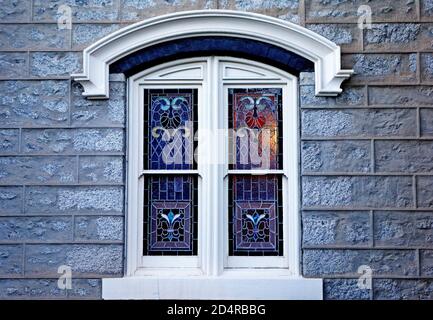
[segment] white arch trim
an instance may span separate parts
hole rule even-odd
[[[246,12],[222,10],[196,10],[164,15],[142,21],[128,26],[106,36],[90,46],[83,51],[83,73],[73,74],[72,78],[84,87],[83,95],[89,98],[100,99],[109,98],[109,65],[119,59],[145,47],[172,40],[198,36],[227,36],[245,38],[269,43],[300,55],[313,62],[315,66],[315,78],[316,96],[335,96],[342,92],[341,83],[352,74],[354,70],[341,70],[340,47],[331,41],[314,32],[292,23],[264,15]]]

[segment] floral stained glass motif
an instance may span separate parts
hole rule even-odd
[[[283,229],[282,190],[281,177],[277,175],[251,175],[247,173],[243,174],[231,175],[229,182],[229,256],[283,256]],[[239,170],[272,169],[282,169],[282,161],[282,129],[282,88],[252,88],[250,89],[229,89],[229,128],[234,128],[234,134],[231,142],[232,158],[230,169]]]
[[[144,182],[143,255],[197,255],[197,180],[194,176],[178,174],[167,174],[163,174],[149,176]],[[195,165],[193,159],[194,141],[193,136],[197,123],[197,89],[145,89],[144,94],[144,168],[148,170],[185,170],[194,169]]]

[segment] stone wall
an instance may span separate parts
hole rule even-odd
[[[3,0],[0,8],[0,298],[101,298],[101,277],[122,276],[124,266],[124,225],[125,79],[120,75],[112,75],[109,101],[90,101],[81,97],[81,86],[70,81],[69,74],[81,70],[81,50],[101,37],[122,27],[145,18],[174,11],[210,8],[255,11],[297,23],[323,35],[342,46],[343,67],[355,69],[356,74],[344,86],[344,93],[336,98],[315,98],[310,74],[302,75],[300,90],[301,104],[301,155],[303,276],[324,278],[324,296],[328,299],[364,299],[433,298],[433,0],[193,0],[189,1],[173,0]],[[58,265],[71,265],[74,277],[72,290],[65,291],[57,289]],[[357,287],[358,269],[362,264],[371,267],[374,273],[373,290],[362,290]],[[73,14],[72,30],[57,28],[58,8],[62,3],[71,6]],[[371,6],[373,22],[372,29],[359,29],[357,9],[364,4]]]

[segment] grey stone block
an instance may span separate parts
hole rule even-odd
[[[62,290],[58,288],[58,279],[0,279],[0,299],[15,299],[13,300],[19,299],[20,300],[24,298],[37,299],[66,299],[66,290]]]
[[[0,217],[0,241],[72,241],[72,217]]]
[[[76,240],[96,240],[119,241],[123,240],[123,232],[124,230],[123,217],[115,216],[77,216],[75,219],[75,232],[74,230]]]
[[[374,295],[374,299],[381,300],[433,300],[433,281],[428,279],[422,279],[418,280],[410,279],[375,279],[373,282]]]
[[[327,300],[370,300],[371,290],[362,288],[358,286],[358,279],[324,279],[324,299]]]
[[[408,172],[412,173],[429,172],[433,172],[433,142],[429,141],[409,141],[405,140],[401,141],[379,141],[381,140],[375,142],[375,166],[377,172]]]
[[[304,276],[310,277],[314,277],[326,275],[339,276],[348,276],[359,277],[358,268],[361,266],[367,266],[371,268],[374,276],[416,276],[417,272],[417,262],[415,250],[371,250],[367,249],[359,250],[352,250],[344,249],[340,250],[330,249],[303,249],[303,270]]]
[[[80,182],[93,183],[123,183],[124,179],[123,174],[124,170],[123,157],[97,156],[81,156],[79,163],[79,178]]]
[[[23,187],[17,187],[10,186],[6,187],[0,187],[0,214],[22,213],[23,209],[23,196],[22,198],[23,191]]]
[[[216,4],[217,0],[208,0],[186,1],[175,1],[153,0],[121,0],[121,21],[136,21],[151,17],[169,13],[190,10],[209,9],[216,8]]]
[[[343,52],[346,50],[361,50],[361,29],[358,28],[357,25],[351,24],[306,24],[308,29],[321,35],[330,40],[341,47]]]
[[[106,125],[116,125],[123,126],[125,123],[126,97],[126,85],[122,82],[110,82],[109,92],[110,98],[107,100],[90,100],[82,96],[82,87],[77,83],[73,83],[72,88],[71,119],[72,123],[77,126]]]
[[[433,0],[420,0],[421,8],[421,19],[425,21],[433,21]]]
[[[12,184],[53,183],[59,183],[64,184],[77,182],[77,161],[75,157],[24,157],[18,156],[16,157],[0,157],[0,184]]]
[[[369,137],[373,136],[378,137],[395,137],[416,136],[417,132],[416,124],[417,120],[416,114],[416,110],[406,109],[372,109],[352,110],[348,109],[338,110],[314,110],[311,109],[302,111],[301,118],[302,123],[301,128],[302,138],[313,137]]]
[[[25,211],[29,213],[108,213],[119,213],[123,211],[123,187],[41,187],[26,187]]]
[[[330,177],[310,176],[304,176],[302,179],[302,204],[306,207],[322,207],[326,208],[337,207],[352,208],[350,207],[371,208],[383,208],[381,207],[403,208],[413,206],[412,177],[379,176]]]
[[[398,106],[410,107],[425,106],[425,105],[429,106],[433,105],[433,88],[430,86],[383,86],[377,87],[373,86],[369,86],[369,104],[374,105],[384,105],[393,107]]]
[[[371,147],[369,141],[304,141],[301,145],[302,170],[304,173],[311,172],[370,172],[371,153],[370,151]]]
[[[118,12],[119,0],[99,0],[87,1],[65,0],[34,0],[33,7],[33,19],[36,21],[51,21],[49,22],[57,21],[62,15],[59,9],[59,5],[66,5],[70,7],[72,12],[72,22],[81,21],[107,21],[116,20],[118,17]]]
[[[27,0],[6,0],[2,2],[0,8],[0,21],[5,22],[23,22],[31,20],[31,2]]]
[[[422,53],[420,56],[421,66],[420,71],[421,69],[421,77],[422,81],[428,82],[432,82],[433,80],[433,54],[431,53]]]
[[[420,109],[420,127],[421,135],[424,136],[433,136],[433,109]]]
[[[68,292],[68,298],[73,299],[101,299],[102,295],[102,283],[101,279],[72,279],[72,287]]]
[[[372,83],[377,82],[381,84],[386,83],[415,83],[417,80],[417,54],[348,54],[342,56],[342,68],[353,69],[355,73],[350,79],[350,83]]]
[[[58,277],[58,267],[64,265],[71,267],[73,277],[79,275],[99,276],[104,275],[121,275],[123,268],[123,245],[90,245],[85,244],[75,245],[34,245],[30,244],[26,246],[25,269],[26,276],[49,276]]]
[[[0,154],[11,153],[15,153],[19,152],[19,130],[17,129],[2,129],[4,130],[0,130]]]
[[[423,276],[433,276],[433,250],[421,250],[420,252],[420,256],[421,274]]]
[[[344,107],[359,106],[363,106],[366,100],[364,87],[354,86],[356,87],[346,87],[343,92],[337,97],[323,97],[315,96],[315,90],[314,86],[300,86],[300,101],[301,107],[332,107],[339,106]]]
[[[22,245],[6,245],[2,244],[0,247],[0,276],[10,276],[10,277],[22,275],[23,271],[22,264],[23,266],[23,249]]]
[[[99,153],[106,153],[119,152],[123,151],[124,145],[124,134],[123,129],[98,129],[25,129],[22,133],[22,148],[24,153],[31,154],[45,153],[62,154],[74,154]]]
[[[68,76],[73,73],[79,72],[81,69],[81,62],[82,54],[75,52],[36,52],[31,54],[30,67],[30,71],[32,76],[41,77],[64,76]]]
[[[28,54],[23,52],[2,52],[0,55],[0,77],[5,77],[16,78],[23,77],[28,75]]]
[[[370,217],[368,211],[342,212],[305,211],[302,216],[302,239],[303,246],[325,246],[329,245],[348,246],[369,246],[371,239],[371,230]]]
[[[379,246],[396,247],[405,247],[409,246],[424,247],[433,247],[433,212],[389,211],[378,211],[374,213],[374,229],[375,245]]]
[[[371,12],[373,21],[416,21],[417,17],[417,9],[415,1],[411,0],[368,0],[370,1],[358,0],[345,1],[337,0],[328,0],[326,1],[320,0],[305,1],[307,21],[326,21],[333,22],[335,21],[357,23],[361,15],[358,12],[358,8],[362,5],[367,5],[371,8]]]
[[[0,26],[0,47],[3,50],[12,50],[16,49],[25,50],[37,50],[60,49],[69,49],[69,35],[70,31],[66,29],[58,29],[57,24],[4,24]]]
[[[122,26],[118,24],[77,24],[72,26],[72,44],[74,49],[83,49],[88,46],[94,43],[98,40],[107,35],[119,29]]]
[[[5,126],[24,126],[29,125],[33,126],[50,125],[67,125],[69,105],[68,98],[69,90],[67,81],[57,80],[33,81],[0,81],[0,125]]]
[[[433,177],[429,176],[421,176],[417,177],[417,203],[419,207],[424,208],[433,208]]]

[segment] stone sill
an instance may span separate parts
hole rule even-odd
[[[186,300],[190,299],[203,300],[323,300],[323,289],[322,279],[307,279],[300,277],[281,277],[243,278],[223,275],[219,277],[207,277],[203,276],[193,277],[175,277],[135,276],[120,278],[108,278],[102,280],[102,299],[175,299]]]

